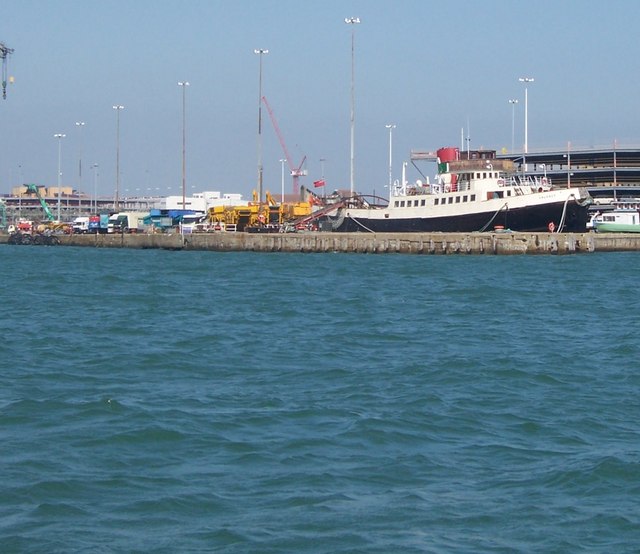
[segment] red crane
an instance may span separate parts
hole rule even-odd
[[[293,191],[296,195],[299,191],[299,177],[307,175],[307,170],[302,168],[306,160],[306,155],[297,167],[294,166],[290,156],[283,137],[274,114],[265,96],[262,96],[262,100],[266,107],[278,138],[284,152],[285,158],[287,162],[293,182]]]

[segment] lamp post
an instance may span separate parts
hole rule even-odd
[[[344,19],[345,23],[352,25],[351,34],[351,98],[350,121],[350,193],[353,197],[355,188],[354,163],[355,121],[355,90],[354,86],[355,66],[355,25],[360,23],[360,19],[357,17],[353,17]]]
[[[389,131],[389,186],[391,189],[392,181],[392,136],[393,130],[397,126],[394,124],[387,124],[386,127]]]
[[[527,77],[519,78],[519,81],[525,83],[525,117],[524,140],[524,153],[527,154],[528,152],[528,83],[534,82],[534,78]]]
[[[98,214],[97,213],[97,190],[98,176],[98,172],[99,164],[95,163],[91,166],[94,170],[94,188],[93,201],[94,213]]]
[[[116,112],[116,183],[114,203],[114,210],[118,212],[119,206],[119,197],[120,175],[120,143],[119,145],[120,137],[120,111],[125,107],[121,105],[114,105],[113,108]]]
[[[571,143],[569,140],[567,143],[567,188],[571,188]]]
[[[322,188],[323,188],[323,197],[326,197],[326,191],[325,172],[324,165],[327,160],[325,159],[327,158],[320,158],[319,160],[321,167],[321,179],[323,183],[325,183]]]
[[[62,140],[67,135],[60,133],[52,135],[58,140],[58,166],[57,189],[57,221],[61,221],[61,179],[62,175],[61,166],[61,148]]]
[[[190,86],[190,83],[186,81],[176,83],[182,88],[182,118],[183,122],[182,129],[182,210],[186,209],[186,87]]]
[[[258,201],[261,205],[262,201],[263,172],[262,153],[262,70],[263,56],[270,52],[266,49],[254,49],[255,54],[259,55],[259,84],[258,107]]]
[[[617,147],[617,141],[618,140],[614,139],[613,144],[613,173],[614,185],[613,189],[614,193],[614,200],[617,200],[617,191],[616,193],[617,185],[617,155],[616,151]]]
[[[19,171],[19,180],[20,190],[18,196],[18,217],[20,220],[21,216],[21,200],[23,188],[24,181],[23,180],[22,165],[20,164],[18,165]]]
[[[284,165],[286,161],[286,159],[280,159],[279,161],[281,164],[281,203],[284,204]]]
[[[515,126],[515,105],[519,103],[517,99],[511,99],[508,101],[512,106],[512,130],[511,151],[513,154],[514,150],[514,146]]]
[[[78,210],[80,210],[81,206],[82,177],[82,130],[86,123],[82,121],[78,121],[74,123],[78,128],[80,132],[79,149],[79,164],[78,168],[79,172],[78,189]]]

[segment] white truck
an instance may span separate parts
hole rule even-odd
[[[109,217],[108,226],[108,233],[136,233],[144,230],[144,225],[143,220],[150,215],[149,212],[121,212],[113,214]]]
[[[81,216],[75,218],[72,224],[73,234],[84,234],[88,232],[89,228],[89,223],[90,217]]]

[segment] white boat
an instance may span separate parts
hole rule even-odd
[[[607,212],[596,212],[591,218],[587,226],[589,228],[599,232],[636,233],[640,233],[640,212],[638,209],[618,207],[611,211]]]
[[[494,150],[460,152],[458,148],[450,147],[437,150],[438,174],[433,184],[418,182],[409,185],[404,178],[392,188],[388,205],[375,205],[358,196],[344,200],[331,219],[333,230],[345,232],[365,231],[370,232],[464,232],[504,230],[540,232],[585,231],[588,218],[588,207],[593,200],[585,188],[554,188],[546,177],[525,176],[515,173],[512,160],[496,159]]]

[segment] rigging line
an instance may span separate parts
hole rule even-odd
[[[479,231],[480,232],[484,232],[487,228],[494,220],[502,209],[507,207],[509,203],[505,203],[496,211],[492,217]]]
[[[346,216],[367,231],[371,233],[375,233],[374,231],[365,226],[354,218],[351,215]]]
[[[559,233],[561,232],[565,224],[566,213],[569,200],[576,197],[572,194],[565,199],[565,200],[561,217],[561,219],[556,232]]]

